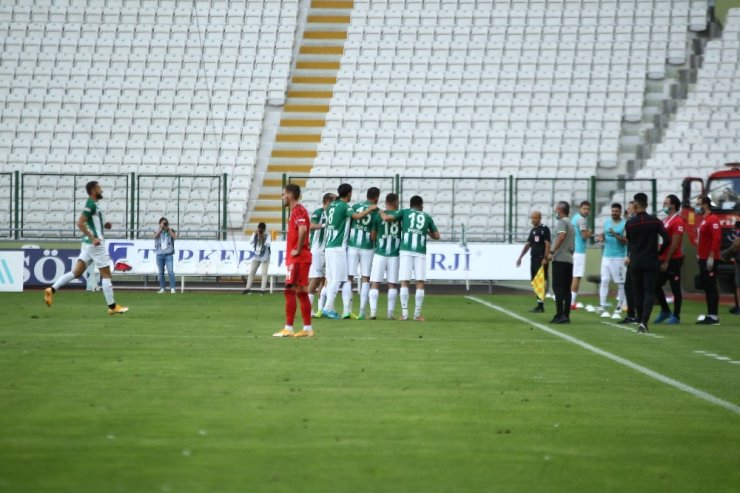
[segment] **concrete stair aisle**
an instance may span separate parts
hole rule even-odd
[[[333,92],[347,34],[353,2],[342,0],[311,0],[304,31],[295,65],[288,88],[286,101],[259,194],[245,224],[245,235],[253,232],[259,222],[265,222],[274,233],[282,229],[282,212],[281,197],[283,172],[296,177],[309,175],[314,163]],[[291,180],[302,187],[306,185],[306,179]],[[309,209],[315,205],[309,203]]]

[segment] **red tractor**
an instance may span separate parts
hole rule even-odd
[[[740,220],[740,163],[728,163],[725,170],[717,171],[710,174],[705,183],[702,178],[688,177],[683,180],[682,187],[682,216],[687,224],[688,240],[686,255],[687,261],[684,265],[692,265],[690,259],[695,258],[695,252],[698,223],[694,208],[694,203],[697,196],[707,194],[713,202],[712,212],[718,216],[722,230],[722,250],[728,248],[735,237],[735,229],[736,221]],[[718,268],[720,289],[726,292],[734,292],[734,265],[726,262],[720,261]],[[683,276],[688,280],[693,276]]]

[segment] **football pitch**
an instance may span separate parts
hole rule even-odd
[[[652,326],[652,336],[639,335],[590,313],[575,312],[572,325],[547,325],[553,313],[529,314],[532,296],[427,296],[423,312],[428,322],[316,320],[313,339],[278,339],[270,336],[283,325],[283,297],[214,293],[158,294],[118,291],[118,300],[132,309],[125,316],[107,316],[102,294],[69,290],[58,293],[51,309],[43,305],[41,291],[0,295],[0,492],[275,492],[646,491],[738,491],[740,480],[740,318],[731,318],[723,306],[721,327],[697,327],[692,323],[703,306],[687,301],[682,326]],[[381,298],[379,313],[385,312],[385,298]]]

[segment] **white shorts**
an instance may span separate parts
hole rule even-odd
[[[325,258],[325,254],[324,250],[311,250],[312,256],[312,262],[309,271],[309,279],[317,278],[321,278],[325,277],[326,273]]]
[[[347,255],[344,248],[332,248],[330,249],[326,249],[324,254],[325,258],[325,269],[328,282],[337,281],[343,282],[347,280]]]
[[[617,284],[623,284],[625,283],[627,268],[624,262],[624,258],[607,258],[602,258],[601,271],[601,276],[602,282],[613,282]]]
[[[347,252],[347,269],[350,276],[356,276],[358,272],[358,264],[360,268],[360,275],[364,277],[370,277],[371,273],[374,251],[372,250],[359,249],[350,247]]]
[[[78,259],[82,261],[89,266],[92,262],[97,269],[105,268],[110,268],[110,259],[103,241],[101,244],[97,246],[90,244],[83,243],[81,246],[81,250]]]
[[[584,276],[585,270],[585,259],[586,255],[581,253],[573,253],[573,277],[576,278],[576,277],[581,278]]]
[[[399,275],[399,257],[388,257],[376,254],[373,259],[370,281],[374,283],[381,283],[385,281],[390,284],[397,284]]]
[[[426,281],[426,255],[422,254],[415,254],[404,252],[400,252],[399,271],[399,281],[409,281],[413,279],[417,281]]]

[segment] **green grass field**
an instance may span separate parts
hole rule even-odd
[[[150,292],[118,292],[117,298],[132,309],[126,316],[108,317],[101,294],[67,290],[59,293],[51,310],[43,305],[40,291],[0,295],[0,492],[244,492],[267,491],[367,492],[554,491],[738,491],[740,478],[740,415],[659,381],[462,296],[427,296],[424,323],[392,321],[316,321],[317,338],[296,340],[271,338],[272,332],[282,327],[283,295],[245,297],[234,294],[157,295]],[[603,324],[595,315],[577,312],[571,325],[552,328],[736,405],[740,400],[740,354],[740,319],[724,315],[721,327],[694,327],[693,320],[702,306],[688,302],[682,326],[652,328],[657,337],[647,337]],[[483,296],[486,300],[543,323],[552,316],[525,313],[532,303],[529,296]]]

